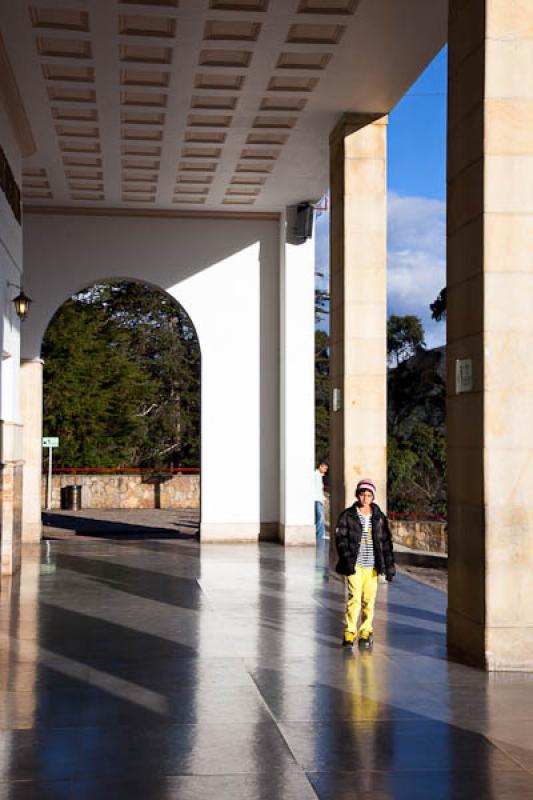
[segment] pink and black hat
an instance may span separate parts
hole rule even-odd
[[[373,494],[375,498],[376,495],[376,487],[373,481],[367,478],[362,478],[358,483],[356,487],[355,493],[356,497],[360,491],[365,490],[370,490]]]

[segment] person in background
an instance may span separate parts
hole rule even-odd
[[[325,539],[325,525],[324,502],[324,490],[323,477],[328,473],[329,465],[324,459],[318,462],[315,472],[315,519],[316,537],[317,541]]]
[[[355,493],[356,501],[353,505],[343,511],[339,517],[335,533],[338,560],[336,571],[345,576],[348,590],[348,597],[346,606],[343,645],[351,647],[359,634],[359,649],[371,649],[373,642],[373,618],[379,575],[385,575],[387,581],[392,581],[395,571],[392,537],[386,516],[375,502],[376,490],[374,482],[369,479],[363,479],[358,482]],[[361,623],[357,629],[359,613],[361,613]]]

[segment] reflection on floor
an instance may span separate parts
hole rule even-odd
[[[104,540],[75,537],[45,543],[40,553],[26,554],[23,573],[10,584],[4,581],[0,598],[0,799],[109,800],[205,800],[293,800],[366,798],[420,800],[533,798],[533,675],[513,674],[487,675],[445,660],[445,594],[401,576],[392,586],[380,585],[374,653],[346,655],[341,646],[343,586],[326,575],[323,552],[265,544],[258,546],[202,546],[195,540]]]

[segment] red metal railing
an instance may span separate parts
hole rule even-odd
[[[166,467],[159,468],[149,467],[145,468],[137,467],[96,468],[78,467],[59,467],[52,470],[53,473],[63,473],[67,474],[80,473],[139,473],[154,472],[161,473],[165,472],[172,473],[199,473],[201,468],[195,467],[180,467],[176,468]]]

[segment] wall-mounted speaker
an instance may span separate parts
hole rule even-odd
[[[313,230],[314,208],[312,204],[308,202],[303,202],[297,205],[289,206],[286,209],[286,219],[287,223],[286,232],[286,241],[291,244],[296,245],[302,244],[312,236]]]
[[[297,205],[296,213],[295,226],[294,231],[295,237],[303,242],[307,239],[312,237],[313,231],[314,210],[312,205],[308,203],[301,203]]]

